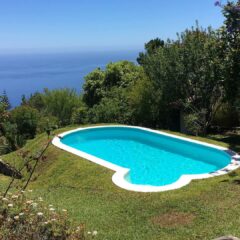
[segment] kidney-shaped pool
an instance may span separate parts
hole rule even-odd
[[[237,161],[237,155],[225,148],[161,132],[139,127],[123,126],[103,126],[99,127],[91,127],[78,129],[64,133],[54,138],[53,144],[65,150],[116,171],[113,177],[113,181],[116,185],[129,190],[146,192],[163,191],[179,188],[187,184],[193,179],[197,179],[220,175],[235,169],[239,166],[239,161]]]

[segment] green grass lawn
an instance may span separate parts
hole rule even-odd
[[[172,191],[157,193],[138,193],[125,190],[119,188],[112,183],[111,179],[113,171],[51,146],[46,153],[47,159],[39,165],[29,188],[34,189],[32,194],[43,197],[48,204],[52,204],[59,209],[64,208],[68,210],[70,217],[76,224],[85,222],[87,231],[98,230],[98,235],[96,239],[120,240],[129,239],[157,240],[161,239],[172,240],[182,239],[187,240],[200,239],[198,240],[211,239],[224,235],[233,235],[240,236],[240,171],[234,176],[227,175],[203,180],[197,180],[180,189]],[[32,151],[38,151],[47,141],[47,137],[43,134],[28,142],[24,149]],[[3,157],[4,160],[19,165],[19,160],[16,153],[12,153]],[[228,147],[230,143],[226,142],[218,142],[212,139],[194,138],[199,140],[216,144]],[[0,179],[0,189],[3,189],[9,181],[9,178],[1,176]],[[236,141],[233,151],[239,149],[240,145],[240,141]],[[73,128],[71,127],[63,129],[56,131],[56,134]]]

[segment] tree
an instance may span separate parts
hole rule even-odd
[[[3,95],[0,95],[0,136],[3,135],[3,125],[7,120],[8,122],[9,118],[10,114],[8,110],[9,106],[9,102],[5,91]]]
[[[18,147],[23,146],[24,142],[23,137],[18,134],[17,125],[14,123],[9,122],[11,121],[7,121],[3,123],[2,122],[1,128],[2,126],[2,131],[3,135],[5,138],[7,142],[8,148],[10,151],[14,151],[18,149]]]
[[[184,67],[184,77],[186,77],[183,87],[185,98],[184,104],[187,113],[194,114],[199,117],[200,115],[199,122],[202,134],[206,134],[210,126],[217,111],[221,105],[224,97],[223,80],[223,73],[224,65],[222,64],[222,60],[219,54],[219,45],[220,39],[218,34],[210,28],[207,30],[202,30],[197,27],[191,31],[187,32],[181,36],[181,41],[184,45],[181,51]]]
[[[106,66],[105,75],[105,77],[103,82],[103,86],[107,92],[108,91],[113,87],[127,88],[132,84],[134,84],[139,78],[140,73],[141,75],[142,68],[141,68],[133,63],[128,61],[118,61],[120,62],[110,63]]]
[[[141,52],[140,54],[139,52],[139,57],[137,58],[137,62],[141,65],[143,65],[146,57],[155,53],[159,48],[164,47],[164,41],[158,38],[154,39],[153,39],[149,41],[149,42],[145,44],[145,53]]]
[[[63,126],[67,125],[71,123],[72,114],[74,109],[81,105],[81,99],[78,95],[75,90],[65,88],[67,89],[58,89],[50,91],[51,90],[45,89],[43,98],[45,107],[44,112],[47,115],[51,115],[58,118],[59,122],[59,124]]]
[[[108,92],[108,95],[102,98],[101,102],[98,104],[94,105],[94,107],[89,110],[89,121],[90,121],[94,123],[117,123],[128,124],[130,123],[131,115],[131,111],[129,107],[128,99],[127,94],[127,90],[123,88],[119,88],[115,87],[116,88],[112,88],[110,92]]]
[[[172,128],[178,126],[180,119],[180,112],[184,112],[187,114],[194,114],[201,117],[199,121],[201,128],[201,132],[205,134],[210,125],[217,110],[221,105],[224,94],[223,87],[223,66],[222,61],[219,55],[219,36],[211,28],[204,30],[197,26],[180,34],[178,41],[169,41],[165,43],[164,47],[159,48],[155,53],[146,57],[143,66],[147,74],[152,81],[155,89],[158,93],[158,119],[160,127],[168,127]],[[191,119],[197,119],[192,117]]]
[[[23,136],[24,139],[33,138],[34,138],[36,134],[38,121],[39,117],[39,112],[35,109],[28,106],[18,106],[20,107],[16,107],[11,113],[11,122],[17,126],[17,131],[18,135]]]
[[[175,130],[179,130],[179,109],[176,108],[176,106],[179,101],[183,97],[182,84],[182,77],[183,65],[181,61],[180,50],[179,43],[170,40],[165,43],[164,47],[159,48],[154,54],[148,55],[146,57],[143,66],[145,72],[151,81],[153,86],[154,91],[155,113],[155,127],[162,128],[170,128]]]
[[[88,118],[88,109],[86,105],[82,102],[82,104],[78,106],[78,107],[74,109],[72,114],[71,123],[76,124],[84,124],[88,122],[89,121],[91,121]]]
[[[5,106],[5,110],[7,110],[11,109],[11,105],[9,99],[5,90],[3,91],[3,95],[0,96],[0,102],[3,103],[1,104]]]
[[[151,80],[144,74],[142,78],[138,81],[130,88],[128,92],[129,104],[131,111],[131,123],[135,125],[140,125],[150,127],[155,127],[157,124],[157,119],[158,109],[157,105],[158,97],[158,93],[154,87],[154,86]]]
[[[85,77],[86,82],[83,87],[84,91],[83,100],[89,108],[91,108],[96,105],[100,104],[102,99],[108,97],[109,93],[114,88],[127,88],[132,85],[140,79],[143,73],[143,69],[133,63],[126,61],[118,61],[120,62],[110,63],[107,65],[105,70],[96,69]]]
[[[33,108],[37,109],[39,112],[43,112],[46,107],[44,100],[44,94],[37,92],[33,93],[35,94],[31,94],[30,98],[27,100],[27,104]]]
[[[230,102],[236,109],[239,113],[239,120],[240,118],[240,60],[240,2],[239,0],[236,2],[229,2],[224,6],[222,6],[223,10],[223,14],[225,18],[224,26],[221,30],[222,58],[223,56],[225,66],[224,71],[224,84],[226,91],[226,100]]]
[[[103,90],[104,92],[103,86],[103,82],[105,77],[105,73],[99,68],[97,68],[86,76],[85,78],[85,82],[83,86],[84,93],[83,96],[83,101],[88,105],[86,106],[92,107],[96,104],[98,104],[103,96]]]
[[[24,106],[22,105],[27,105],[27,100],[25,95],[23,93],[21,100],[21,105]]]

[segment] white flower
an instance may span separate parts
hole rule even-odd
[[[6,198],[1,199],[4,201],[8,201],[8,199]]]
[[[25,191],[23,190],[21,190],[21,193],[25,193]]]
[[[36,206],[37,208],[37,205],[39,204],[35,203],[30,204],[35,208]]]
[[[55,209],[53,208],[48,209],[51,211],[55,211]]]
[[[56,221],[55,217],[54,219],[51,219],[51,221]]]
[[[92,233],[89,231],[86,233],[90,235]]]
[[[19,216],[23,216],[25,214],[23,213],[19,213]]]
[[[37,215],[39,216],[43,216],[43,213],[42,212],[38,212]]]
[[[13,204],[10,203],[9,205],[8,203],[8,207],[13,207]]]
[[[49,205],[49,207],[53,207],[53,205]]]
[[[50,222],[46,221],[48,222],[44,222],[45,226],[46,225]]]
[[[26,201],[27,204],[32,204],[34,202],[31,200]]]
[[[12,195],[12,199],[17,199],[18,197],[18,195]]]
[[[62,209],[63,212],[67,212],[67,210],[66,209]]]
[[[28,190],[28,192],[32,192],[34,190]]]
[[[43,201],[42,197],[39,197],[38,199],[41,203]]]
[[[96,231],[97,230],[93,231],[92,235],[95,236],[96,236],[98,232]]]
[[[15,216],[14,217],[15,220],[19,220],[19,216],[17,215]]]

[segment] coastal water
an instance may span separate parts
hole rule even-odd
[[[79,92],[81,92],[84,81],[84,77],[86,75],[97,67],[104,68],[107,63],[122,60],[127,60],[135,62],[139,51],[119,51],[117,52],[95,52],[85,53],[81,52],[71,53],[28,54],[18,54],[0,55],[0,94],[5,90],[10,99],[11,105],[15,106],[19,104],[21,100],[21,96],[24,94],[27,96],[37,91],[41,91],[45,88],[53,89],[56,88],[74,88]]]

